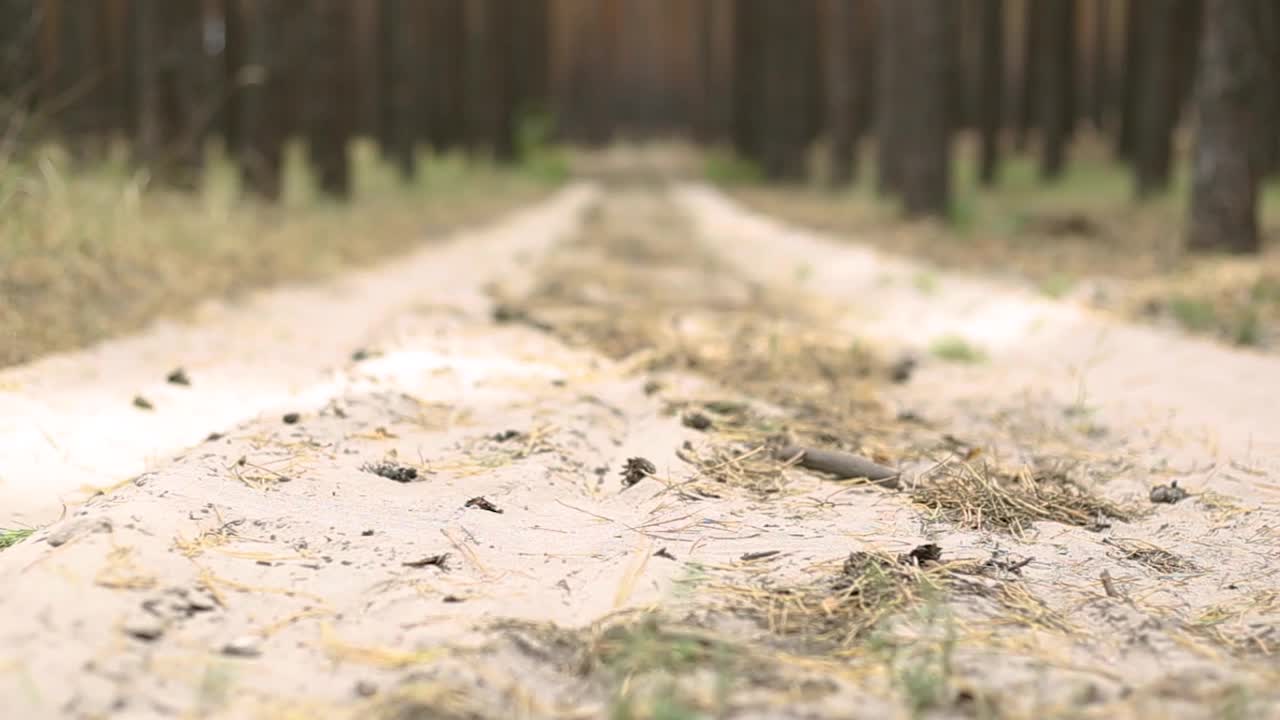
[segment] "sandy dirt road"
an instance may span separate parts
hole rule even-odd
[[[910,289],[911,265],[751,217],[705,187],[579,187],[505,226],[361,281],[354,295],[329,294],[321,318],[207,374],[231,384],[270,355],[327,358],[282,368],[251,417],[183,412],[182,426],[153,449],[119,448],[119,480],[150,456],[149,469],[1,554],[0,630],[0,691],[15,717],[757,718],[932,717],[1276,717],[1280,610],[1280,505],[1275,478],[1276,361],[1110,322],[955,276],[927,297]],[[106,351],[16,370],[22,385],[100,393],[115,409],[143,390],[161,400],[139,432],[160,427],[173,389],[134,390],[179,364],[193,367],[193,393],[206,375],[188,347],[156,357],[125,384],[100,379]],[[856,454],[903,472],[892,488],[805,471],[778,449],[786,443]],[[986,350],[988,362],[960,367],[923,356],[907,382],[897,355],[955,333]],[[72,437],[91,437],[119,419],[77,429],[71,400],[43,421]],[[256,305],[259,323],[292,327],[284,294]],[[1176,480],[1193,495],[1175,504],[1152,504],[1150,488]],[[176,331],[214,343],[234,332],[217,320]],[[97,445],[60,442],[66,463],[88,464]],[[308,381],[356,346],[368,356]]]

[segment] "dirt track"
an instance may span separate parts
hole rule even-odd
[[[910,292],[910,266],[748,218],[703,188],[610,188],[589,211],[561,198],[559,221],[421,258],[422,268],[502,267],[499,272],[451,272],[448,298],[403,279],[375,334],[351,338],[373,353],[337,371],[329,397],[304,393],[256,409],[270,411],[193,447],[0,555],[0,637],[0,697],[15,699],[14,717],[816,717],[1277,717],[1280,583],[1267,575],[1280,559],[1274,437],[1277,361],[1083,317],[1064,307],[1001,294],[973,279],[949,278],[928,298]],[[780,439],[853,453],[905,471],[898,490],[814,475],[773,456]],[[945,333],[967,334],[991,359],[962,368],[927,357],[907,384],[890,382],[898,352]],[[1150,487],[1176,479],[1194,495],[1172,506],[1149,502]],[[651,463],[626,485],[621,472],[631,457]],[[1108,337],[1103,360],[1078,337]],[[319,317],[310,342],[334,335]],[[376,273],[360,286],[377,296]]]

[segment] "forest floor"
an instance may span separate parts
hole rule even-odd
[[[1184,252],[1188,177],[1179,173],[1168,192],[1140,202],[1134,200],[1130,172],[1110,158],[1107,149],[1081,141],[1064,176],[1051,184],[1041,180],[1031,159],[1017,156],[1002,164],[1000,182],[992,189],[977,186],[972,146],[960,143],[955,174],[955,201],[948,222],[902,222],[896,208],[876,196],[873,166],[852,190],[832,191],[810,185],[789,187],[735,183],[731,194],[747,206],[792,222],[924,261],[914,281],[920,293],[932,292],[936,269],[967,271],[1135,321],[1206,335],[1230,344],[1274,351],[1280,349],[1280,182],[1271,182],[1262,192],[1261,217],[1264,252],[1260,257],[1195,256]],[[730,166],[719,171],[725,181],[742,180]]]
[[[28,403],[62,453],[23,464],[17,445],[3,453],[0,484],[33,519],[29,536],[1,552],[0,636],[0,693],[21,717],[364,717],[391,718],[1280,717],[1280,579],[1280,493],[1277,437],[1280,359],[1094,314],[1034,292],[936,269],[931,293],[918,290],[921,265],[753,214],[703,184],[605,183],[578,185],[508,220],[328,287],[271,292],[218,315],[0,373],[0,401]],[[59,474],[97,459],[115,453],[114,468],[152,456],[149,470],[57,515]],[[839,464],[857,456],[879,481],[841,479],[813,468],[832,454]],[[145,445],[128,440],[171,424],[181,429]],[[165,371],[187,366],[190,386],[163,382]],[[153,399],[149,410],[129,405],[136,392]]]

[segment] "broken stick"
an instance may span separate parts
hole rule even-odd
[[[777,457],[784,460],[794,460],[803,468],[831,474],[843,479],[864,478],[874,483],[894,490],[899,487],[900,472],[878,464],[864,457],[841,451],[805,447],[796,445],[787,445],[777,451]]]

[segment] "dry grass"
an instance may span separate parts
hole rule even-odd
[[[1105,539],[1105,543],[1118,549],[1121,559],[1133,561],[1162,574],[1183,574],[1201,572],[1201,568],[1198,564],[1177,554],[1148,542],[1139,539],[1110,537]]]
[[[955,166],[955,196],[951,217],[944,223],[901,222],[893,206],[872,193],[874,168],[868,167],[858,187],[843,191],[733,184],[733,195],[753,208],[798,224],[851,237],[894,253],[919,257],[946,268],[1009,276],[1034,287],[1050,297],[1073,295],[1083,301],[1137,319],[1174,325],[1239,344],[1273,346],[1280,342],[1280,185],[1274,182],[1264,190],[1261,215],[1268,250],[1261,258],[1192,257],[1183,251],[1188,183],[1184,161],[1169,194],[1143,203],[1135,203],[1131,177],[1094,138],[1078,141],[1065,177],[1051,185],[1040,182],[1033,157],[1015,156],[1006,160],[999,186],[991,191],[976,186],[973,142],[966,138],[959,143]]]
[[[236,171],[213,151],[198,191],[185,192],[155,187],[144,172],[131,170],[120,151],[88,167],[75,165],[55,147],[35,151],[26,162],[0,163],[0,298],[0,366],[24,362],[49,352],[74,348],[141,327],[155,318],[180,315],[205,298],[230,296],[286,281],[309,281],[410,250],[463,223],[473,223],[545,193],[549,185],[526,174],[494,170],[451,157],[424,159],[422,176],[411,186],[400,183],[391,169],[378,162],[373,147],[361,146],[356,151],[356,202],[341,206],[321,200],[312,188],[298,149],[291,151],[282,206],[268,207],[241,196]]]
[[[1029,530],[1035,522],[1047,521],[1088,528],[1105,526],[1107,520],[1129,521],[1137,517],[1137,512],[1099,496],[1067,476],[1066,472],[1038,470],[1024,466],[1014,472],[1002,471],[985,464],[979,465],[964,462],[943,464],[921,477],[911,491],[913,501],[937,517],[967,528],[999,531],[1020,535]]]
[[[922,546],[908,554],[896,555],[876,550],[852,552],[842,563],[828,563],[814,569],[822,572],[816,581],[785,584],[766,576],[749,583],[734,582],[709,586],[728,611],[752,620],[782,640],[787,650],[820,657],[853,659],[862,656],[893,635],[892,628],[915,617],[915,609],[948,607],[965,598],[972,600],[973,610],[984,606],[996,625],[1015,625],[1060,631],[1067,627],[1064,621],[1048,608],[1011,573],[991,563],[968,560],[944,561],[925,558],[933,546]]]
[[[828,331],[820,306],[746,283],[695,243],[685,220],[662,206],[654,210],[641,206],[625,219],[612,216],[616,209],[589,212],[580,236],[550,260],[539,282],[525,298],[502,298],[503,318],[547,329],[570,342],[595,348],[635,371],[683,371],[714,379],[732,397],[748,397],[776,409],[764,413],[751,404],[722,399],[671,403],[669,413],[700,413],[712,444],[708,447],[687,447],[679,451],[686,461],[701,469],[699,477],[679,487],[684,493],[715,498],[719,486],[741,487],[760,495],[779,494],[786,486],[786,466],[764,447],[782,437],[820,447],[833,447],[877,457],[884,448],[863,446],[872,429],[882,430],[890,424],[874,390],[890,370],[873,352],[846,336]],[[636,224],[656,228],[642,239],[629,229]]]

